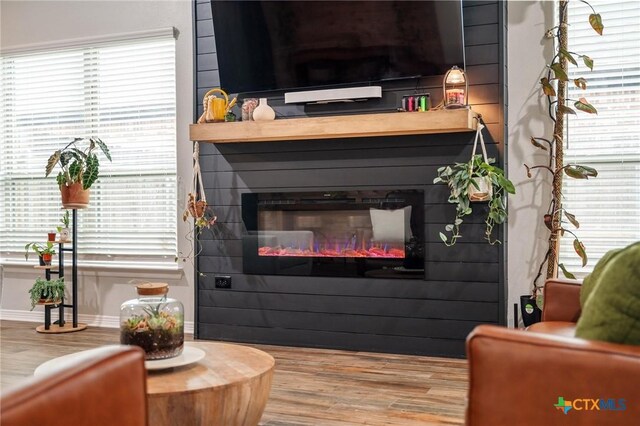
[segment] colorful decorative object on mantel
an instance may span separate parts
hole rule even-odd
[[[235,115],[230,111],[236,103],[238,98],[234,98],[230,101],[226,92],[219,88],[215,88],[208,91],[203,98],[203,113],[199,118],[197,122],[198,124],[216,122],[235,121]],[[224,97],[218,97],[213,93],[219,93]]]
[[[242,111],[242,121],[253,121],[253,113],[257,106],[259,101],[255,98],[248,98],[243,100],[241,111]]]
[[[443,82],[443,96],[444,107],[448,109],[463,108],[468,107],[468,81],[464,71],[456,66],[453,66],[445,75]]]

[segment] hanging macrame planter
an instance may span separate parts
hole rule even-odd
[[[194,224],[198,229],[208,228],[215,223],[217,218],[213,213],[207,202],[201,175],[201,170],[199,162],[199,143],[195,141],[194,146],[193,161],[194,159],[192,185],[187,200],[187,207],[183,214],[183,221],[187,221],[190,217],[194,217]]]
[[[470,202],[484,202],[488,201],[492,198],[493,192],[491,179],[487,176],[473,177],[473,183],[469,185],[467,191]],[[473,148],[471,155],[471,166],[469,175],[473,176],[474,158],[478,143],[478,138],[479,140],[484,162],[489,164],[485,145],[482,133],[482,129],[486,126],[478,122]]]

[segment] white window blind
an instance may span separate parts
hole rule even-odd
[[[44,177],[48,157],[76,137],[97,136],[108,145],[113,159],[111,163],[99,152],[100,178],[91,188],[90,208],[79,210],[79,251],[85,258],[99,260],[173,260],[176,253],[177,226],[176,199],[176,102],[175,39],[167,36],[98,44],[93,46],[53,51],[3,55],[1,59],[0,116],[0,245],[3,259],[21,257],[26,242],[46,240],[46,232],[55,228],[62,214],[60,196],[55,177],[58,167],[48,179]]]
[[[590,71],[585,67],[576,68],[570,64],[570,78],[585,77],[589,85],[584,91],[572,85],[569,91],[569,97],[576,100],[583,96],[598,109],[598,116],[578,112],[577,116],[569,116],[567,129],[568,147],[565,152],[565,162],[589,165],[598,170],[598,177],[587,181],[564,178],[565,208],[576,216],[580,224],[577,234],[586,246],[589,262],[585,268],[581,268],[580,260],[573,250],[571,235],[565,234],[561,244],[561,261],[580,278],[593,270],[596,263],[608,250],[625,246],[640,239],[640,2],[633,0],[611,2],[589,1],[603,19],[605,35],[599,36],[591,29],[587,19],[592,10],[581,1],[570,1],[569,6],[569,51],[589,55],[594,61],[594,70]]]

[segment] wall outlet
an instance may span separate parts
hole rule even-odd
[[[217,275],[219,276],[215,276],[214,282],[215,284],[215,288],[222,288],[226,289],[231,288],[231,283],[232,281],[231,276],[227,276]]]

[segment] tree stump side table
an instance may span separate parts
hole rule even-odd
[[[271,387],[275,361],[271,355],[251,347],[234,344],[196,341],[185,343],[201,349],[206,353],[205,358],[194,364],[165,370],[148,371],[147,388],[147,396],[150,425],[210,425],[233,426],[253,426],[257,425],[265,408]]]

